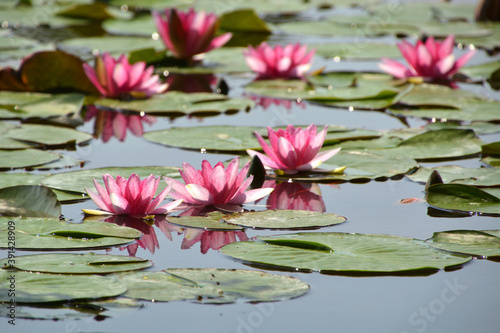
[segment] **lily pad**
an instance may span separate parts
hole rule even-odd
[[[435,232],[432,238],[425,241],[433,247],[443,250],[456,253],[461,253],[469,255],[490,258],[500,258],[500,230],[449,230],[451,231]]]
[[[340,43],[324,43],[318,44],[314,43],[309,45],[310,48],[315,48],[317,54],[323,57],[332,59],[337,57],[341,59],[360,60],[364,60],[373,59],[378,60],[382,57],[393,58],[398,58],[402,56],[397,46],[392,44],[372,43],[367,42],[363,43],[352,43],[342,42]]]
[[[233,303],[237,301],[258,302],[263,302],[285,300],[301,296],[309,290],[309,286],[303,282],[293,277],[271,274],[260,271],[215,269],[169,269],[159,272],[128,273],[118,275],[119,280],[127,286],[128,292],[123,296],[154,301],[166,301],[189,300],[202,303]]]
[[[127,256],[107,255],[91,253],[79,254],[56,253],[54,254],[41,254],[22,256],[16,256],[14,265],[10,265],[8,258],[0,260],[0,266],[13,268],[23,271],[65,274],[103,274],[143,269],[153,265],[150,261],[134,257]]]
[[[50,152],[40,150],[32,149],[25,149],[23,150],[14,151],[4,150],[0,150],[0,169],[11,169],[24,168],[38,166],[47,164],[58,160],[61,158],[58,154]]]
[[[466,168],[459,166],[449,165],[447,166],[443,166],[432,168],[428,168],[422,167],[414,173],[406,176],[411,180],[417,182],[425,183],[434,170],[438,171],[444,183],[464,184],[478,186],[500,186],[500,168],[495,167],[489,168]]]
[[[253,133],[262,128],[258,127],[224,126],[198,126],[196,127],[174,127],[169,129],[156,131],[147,132],[143,136],[146,140],[170,146],[188,149],[198,150],[202,149],[213,152],[221,151],[226,152],[243,152],[247,149],[260,149],[260,145],[255,137]]]
[[[0,217],[0,228],[5,236],[0,239],[0,248],[10,248],[13,244],[17,250],[58,250],[62,249],[67,250],[82,249],[103,248],[130,243],[135,239],[140,238],[141,232],[132,228],[120,226],[110,223],[94,221],[88,221],[78,224],[67,223],[56,219],[30,218],[25,219]],[[11,230],[13,225],[15,229],[15,244],[9,243],[7,237],[7,230]]]
[[[162,50],[165,48],[161,40],[155,40],[151,38],[141,37],[115,36],[102,36],[100,37],[96,37],[74,38],[61,42],[61,46],[69,50],[90,53],[96,50],[100,53],[107,52],[115,56],[116,56],[122,53],[127,53],[133,50],[148,48],[153,48],[157,50]]]
[[[198,115],[206,114],[210,115],[223,113],[233,111],[245,110],[251,108],[255,103],[249,99],[235,98],[228,98],[224,95],[205,93],[186,93],[173,91],[163,94],[154,96],[146,100],[122,101],[111,99],[100,99],[95,101],[94,105],[115,109],[142,112],[154,115],[175,116],[179,116],[187,114]]]
[[[477,65],[470,66],[464,67],[459,71],[464,74],[465,74],[474,79],[480,80],[481,79],[485,79],[490,77],[492,73],[499,69],[500,69],[500,60],[496,60],[496,61],[489,62]]]
[[[221,249],[223,253],[238,259],[255,264],[266,265],[295,270],[318,271],[323,273],[362,274],[418,273],[418,271],[433,271],[461,265],[471,260],[471,257],[466,256],[452,255],[432,248],[420,240],[410,238],[384,235],[337,233],[299,233],[277,236],[258,237],[258,241],[251,241],[239,242],[226,245]]]
[[[0,149],[21,149],[26,148],[26,145],[34,147],[43,147],[72,146],[88,142],[92,139],[92,135],[69,128],[46,125],[31,124],[9,125],[0,123],[0,127],[2,130],[2,134],[0,134]]]
[[[0,189],[0,215],[5,216],[43,217],[59,217],[61,214],[61,205],[56,196],[51,190],[43,186],[33,185],[19,185]]]
[[[167,216],[166,219],[167,222],[185,227],[192,228],[204,229],[209,230],[217,230],[221,231],[225,230],[230,231],[238,230],[242,230],[245,228],[228,223],[224,220],[231,215],[224,214],[218,211],[208,213],[208,216],[181,216],[179,217]]]
[[[436,208],[447,210],[493,214],[500,214],[500,198],[497,197],[483,190],[470,185],[458,184],[435,184],[427,188],[427,203]]]
[[[115,177],[118,175],[127,178],[133,173],[135,173],[142,179],[152,174],[156,177],[165,176],[175,178],[180,176],[178,170],[180,168],[170,167],[150,166],[152,167],[115,167],[91,169],[55,174],[47,177],[42,180],[43,185],[59,190],[80,193],[85,193],[84,188],[86,187],[92,189],[94,188],[93,179],[96,179],[99,183],[103,184],[102,175],[108,173]]]
[[[117,296],[123,294],[127,289],[124,284],[112,278],[95,275],[68,275],[46,274],[23,272],[12,272],[0,270],[0,301],[5,302],[9,302],[10,277],[15,276],[15,289],[16,303],[34,303],[59,302],[80,299],[93,299]]]
[[[251,212],[247,212],[226,217],[224,220],[229,223],[245,227],[272,229],[295,229],[316,228],[338,224],[345,222],[347,218],[334,214],[317,212],[302,210],[264,210],[266,211]]]
[[[389,157],[370,152],[342,150],[331,159],[321,164],[319,168],[325,172],[315,173],[299,174],[291,176],[280,176],[272,174],[267,175],[273,178],[286,181],[290,180],[302,182],[321,182],[344,181],[382,180],[402,175],[413,170],[419,166],[415,160],[404,156],[395,156]],[[344,166],[348,167],[342,172],[333,173],[334,170]],[[329,169],[332,173],[328,173]],[[330,150],[330,147],[325,148]]]

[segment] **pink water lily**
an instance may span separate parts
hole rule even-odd
[[[289,44],[285,46],[277,45],[273,48],[266,43],[262,43],[254,49],[251,45],[244,52],[245,60],[247,64],[252,70],[258,74],[257,79],[283,79],[302,78],[306,72],[311,66],[311,61],[315,53],[314,49],[307,53],[307,46],[298,44]]]
[[[341,148],[338,148],[319,153],[325,139],[327,131],[327,125],[323,130],[316,134],[317,130],[316,126],[312,124],[304,130],[300,127],[296,128],[292,125],[288,125],[285,130],[281,129],[275,131],[268,126],[268,134],[270,145],[266,142],[258,132],[254,132],[265,154],[252,150],[246,150],[250,156],[258,156],[265,167],[272,169],[279,170],[285,174],[294,174],[300,171],[310,171],[314,170],[323,162],[336,155]]]
[[[134,173],[128,179],[118,176],[114,179],[109,173],[102,176],[105,184],[105,189],[94,179],[94,183],[97,193],[89,189],[85,188],[85,190],[90,197],[101,210],[91,210],[83,209],[85,214],[94,215],[118,215],[122,214],[138,216],[142,216],[158,214],[165,214],[181,204],[183,200],[177,200],[158,207],[163,201],[171,189],[171,185],[166,188],[155,198],[154,197],[161,178],[156,179],[152,174],[141,181],[138,175]]]
[[[407,60],[409,66],[407,67],[399,62],[388,58],[382,58],[382,62],[378,65],[381,69],[399,79],[405,79],[411,77],[422,77],[428,81],[437,80],[445,80],[457,72],[475,54],[475,50],[466,53],[456,60],[453,54],[454,40],[454,36],[450,35],[443,42],[435,41],[433,37],[429,37],[425,42],[418,40],[415,46],[406,41],[397,44],[403,56]]]
[[[95,62],[95,69],[87,64],[83,64],[83,68],[86,75],[102,96],[110,98],[142,98],[149,97],[155,94],[163,93],[167,89],[167,85],[161,83],[158,75],[153,75],[154,70],[154,66],[150,66],[146,69],[146,63],[142,61],[131,64],[123,53],[116,61],[109,53],[104,53],[100,56],[96,57]]]
[[[164,10],[165,18],[158,12],[154,11],[152,15],[156,28],[161,38],[174,57],[188,61],[195,60],[199,60],[198,55],[202,54],[214,49],[221,47],[231,39],[232,33],[225,33],[219,36],[215,37],[219,25],[218,18],[215,14],[202,11],[197,12],[192,8],[184,12],[172,8]]]
[[[238,173],[239,162],[239,158],[235,157],[228,165],[226,170],[221,162],[217,163],[213,168],[207,160],[202,161],[202,170],[197,170],[188,163],[183,163],[183,170],[179,170],[182,177],[185,183],[179,181],[168,177],[164,177],[165,181],[172,186],[169,196],[175,199],[182,199],[184,203],[198,205],[208,206],[212,205],[219,209],[233,211],[242,211],[241,204],[254,201],[267,195],[274,189],[270,188],[263,188],[247,190],[253,180],[253,176],[246,177],[250,165],[249,161]]]

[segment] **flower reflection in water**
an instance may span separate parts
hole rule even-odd
[[[275,189],[269,196],[267,200],[268,209],[279,209],[302,210],[325,212],[326,210],[325,204],[322,198],[321,191],[317,183],[299,183],[295,182],[291,183],[285,182],[277,182],[273,180],[268,180],[264,182],[263,187],[271,187]]]
[[[101,137],[102,141],[105,143],[109,141],[112,136],[116,137],[119,141],[124,142],[128,130],[136,137],[141,137],[144,132],[144,128],[143,123],[150,125],[154,124],[157,121],[155,116],[128,115],[112,110],[101,110],[91,104],[87,109],[84,120],[86,122],[90,121],[95,118],[94,129],[94,137],[98,138]]]
[[[268,97],[251,94],[244,93],[243,95],[248,98],[254,101],[257,105],[261,106],[265,110],[272,106],[283,107],[287,110],[291,110],[294,105],[299,106],[304,110],[307,106],[300,100],[294,100],[275,98]]]
[[[102,219],[104,222],[113,223],[122,226],[130,227],[138,230],[143,233],[142,237],[132,244],[118,248],[122,251],[126,249],[130,256],[135,256],[139,247],[140,247],[154,254],[156,249],[159,249],[159,244],[155,229],[155,226],[162,231],[166,238],[172,241],[172,237],[171,232],[176,232],[180,235],[183,231],[183,229],[177,226],[171,224],[166,221],[164,216],[156,216],[150,220],[123,215],[118,215],[112,216]]]
[[[185,74],[169,73],[166,77],[165,81],[168,85],[167,91],[178,91],[188,93],[194,93],[203,92],[212,93],[216,91],[217,87],[217,77],[212,74]]]
[[[209,249],[218,250],[223,246],[237,241],[237,237],[241,241],[247,241],[248,239],[244,231],[213,231],[201,229],[186,228],[184,232],[184,238],[180,249],[188,249],[192,247],[195,243],[200,242],[200,247],[201,253],[206,254]]]

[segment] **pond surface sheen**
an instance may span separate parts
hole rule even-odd
[[[114,309],[96,318],[92,315],[55,321],[49,320],[25,320],[17,318],[15,327],[8,325],[6,317],[0,320],[0,332],[140,332],[149,331],[226,333],[279,332],[408,332],[472,332],[495,333],[500,326],[498,311],[500,303],[500,264],[486,260],[475,259],[456,271],[440,271],[429,276],[383,276],[361,277],[332,276],[315,273],[273,272],[297,277],[310,285],[311,290],[303,296],[289,301],[256,304],[242,303],[223,305],[198,304],[187,302],[153,303],[144,301],[139,309]],[[345,216],[348,222],[319,231],[385,234],[427,239],[436,231],[460,229],[498,229],[499,221],[497,217],[475,216],[456,218],[429,216],[427,204],[420,202],[403,205],[398,201],[409,197],[424,198],[424,186],[404,179],[380,182],[372,181],[367,183],[319,184],[327,212]],[[258,106],[247,112],[200,119],[184,117],[172,121],[159,117],[154,125],[145,125],[145,131],[164,129],[174,126],[233,125],[260,126],[327,124],[370,129],[392,129],[406,127],[399,119],[380,112],[352,111],[303,103],[289,108],[273,105],[266,109]],[[151,143],[128,132],[123,143],[114,138],[104,144],[99,138],[69,154],[85,160],[84,169],[114,166],[181,166],[183,161],[199,167],[204,158],[213,163],[230,159],[233,155],[209,154],[166,147]],[[181,249],[184,235],[172,231],[170,241],[159,228],[154,227],[159,244],[154,253],[139,247],[136,256],[152,260],[154,265],[150,270],[173,268],[229,268],[254,269],[211,249],[203,255],[198,242],[188,249]],[[329,62],[316,59],[315,68],[325,65],[328,70],[365,69],[376,70],[376,62]],[[81,208],[94,208],[94,203],[88,202],[63,206],[63,216],[74,221],[82,221]],[[231,96],[241,96],[241,87],[253,78],[248,75],[227,77]],[[422,163],[423,166],[456,165],[479,168],[480,161],[476,158],[443,163]],[[18,317],[25,311],[41,315],[50,315],[54,310],[18,307]],[[288,233],[284,231],[247,230],[247,237]],[[114,248],[110,251],[100,250],[95,253],[128,254],[125,249]],[[500,141],[500,134],[481,137],[486,142]],[[407,119],[411,127],[422,126],[426,121]],[[93,120],[77,129],[93,132]],[[265,209],[263,200],[257,205],[245,205],[247,209]],[[463,85],[463,89],[477,89],[470,86]],[[18,251],[18,255],[31,253]]]

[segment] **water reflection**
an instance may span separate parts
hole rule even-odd
[[[274,191],[268,196],[267,203],[269,209],[279,209],[302,210],[325,212],[326,210],[325,204],[322,198],[320,187],[315,183],[297,183],[279,182],[272,180],[268,180],[264,182],[263,187],[273,187]]]
[[[287,110],[291,110],[294,105],[300,106],[304,110],[307,105],[300,100],[294,100],[275,98],[261,96],[250,94],[244,93],[243,95],[248,98],[254,101],[258,105],[262,107],[265,110],[273,106],[279,106],[283,107]]]
[[[95,138],[100,138],[105,143],[109,141],[112,136],[116,137],[119,141],[124,142],[128,130],[135,136],[140,137],[144,134],[144,127],[143,123],[150,125],[154,124],[156,121],[156,117],[152,116],[130,115],[126,115],[114,110],[101,110],[91,104],[86,110],[84,121],[88,122],[95,118],[94,127],[94,132],[93,134]]]
[[[161,215],[156,216],[150,220],[146,220],[141,218],[137,218],[126,215],[115,215],[106,218],[102,221],[110,223],[114,223],[118,225],[130,227],[138,230],[143,233],[142,237],[132,244],[118,248],[122,251],[127,250],[130,256],[135,256],[139,247],[148,251],[154,254],[156,249],[159,249],[159,244],[155,229],[155,226],[162,231],[166,238],[172,241],[172,232],[182,233],[184,229],[166,222],[165,216]]]
[[[237,241],[237,237],[241,241],[247,241],[248,239],[244,231],[213,231],[201,229],[187,228],[184,231],[184,238],[181,245],[181,249],[190,249],[195,243],[200,242],[200,250],[202,254],[206,254],[210,249],[215,250],[219,250],[223,246]]]
[[[217,92],[217,78],[212,74],[185,74],[169,73],[166,77],[165,81],[168,85],[167,91],[178,91],[188,93],[208,92],[209,93]]]

